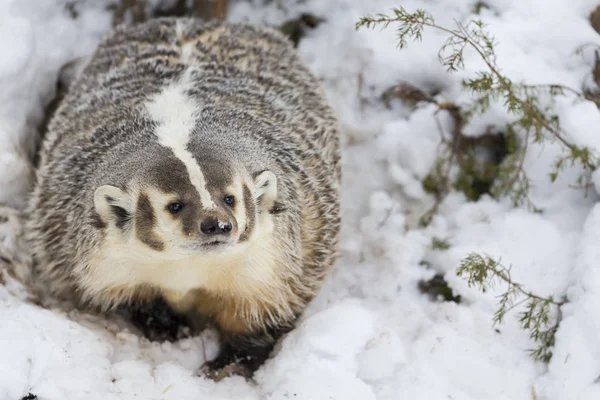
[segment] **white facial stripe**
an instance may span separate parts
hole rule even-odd
[[[192,56],[196,43],[194,42],[188,42],[182,45],[181,53],[181,56],[182,62],[188,62]]]
[[[183,33],[184,25],[182,21],[178,20],[176,23],[175,30],[177,39],[180,40],[182,39]]]
[[[171,85],[156,96],[146,104],[146,110],[154,121],[158,123],[156,133],[160,144],[171,149],[175,155],[185,164],[192,184],[198,192],[204,208],[211,208],[216,207],[206,187],[206,182],[201,169],[187,148],[191,133],[195,125],[198,112],[197,104],[185,94],[186,86],[186,78],[182,82]]]

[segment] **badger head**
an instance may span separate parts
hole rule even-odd
[[[250,171],[225,160],[203,155],[199,164],[190,152],[189,157],[157,151],[154,157],[149,156],[138,164],[141,168],[131,172],[131,177],[123,187],[109,184],[100,185],[94,192],[94,208],[108,234],[124,251],[129,244],[139,250],[159,253],[154,256],[164,259],[180,259],[184,257],[206,254],[216,255],[220,252],[230,252],[249,244],[258,235],[272,228],[272,217],[281,207],[277,201],[277,176],[270,170]]]

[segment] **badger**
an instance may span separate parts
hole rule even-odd
[[[53,298],[69,300],[78,307],[110,311],[122,306],[140,306],[162,302],[177,315],[193,315],[211,320],[220,333],[221,344],[218,356],[206,364],[208,371],[220,371],[234,364],[252,373],[267,360],[278,340],[291,329],[318,291],[339,256],[341,154],[338,121],[318,79],[303,62],[287,38],[272,28],[222,21],[204,22],[195,18],[165,17],[134,25],[116,27],[103,38],[68,89],[48,125],[41,147],[35,183],[27,205],[26,238],[34,257],[33,277]]]

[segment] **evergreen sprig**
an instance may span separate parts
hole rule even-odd
[[[588,99],[585,95],[574,89],[561,85],[554,84],[542,85],[530,85],[515,82],[503,74],[498,64],[494,48],[494,39],[484,28],[484,24],[478,20],[472,20],[466,24],[455,21],[455,28],[448,28],[437,24],[431,14],[421,9],[411,13],[401,7],[392,9],[393,15],[378,14],[374,17],[364,15],[356,24],[356,30],[362,27],[371,28],[381,25],[385,28],[393,23],[397,25],[398,46],[401,50],[407,46],[409,40],[421,40],[425,28],[431,28],[442,32],[449,37],[438,53],[439,60],[449,73],[464,69],[464,53],[467,48],[474,50],[485,64],[486,70],[476,72],[474,77],[462,81],[463,87],[474,95],[474,100],[466,106],[460,107],[461,125],[466,126],[473,116],[485,113],[493,101],[501,101],[513,119],[505,128],[506,135],[518,135],[522,138],[521,145],[512,157],[500,167],[490,194],[496,197],[508,195],[516,206],[525,204],[535,211],[540,211],[530,201],[528,195],[530,184],[527,176],[523,169],[523,163],[529,142],[542,143],[547,139],[558,141],[565,150],[565,154],[558,158],[549,174],[550,181],[555,181],[565,166],[579,164],[584,171],[578,180],[578,185],[586,188],[590,186],[591,173],[600,163],[600,159],[589,148],[578,146],[570,141],[567,135],[560,126],[558,116],[552,113],[550,107],[543,105],[541,99],[545,96],[551,100],[555,97],[571,95],[580,100]],[[450,181],[448,177],[438,177],[437,181],[446,184]],[[438,188],[439,192],[447,193],[450,188]],[[456,162],[455,156],[451,162]]]
[[[565,295],[558,301],[553,296],[546,297],[540,296],[527,289],[521,284],[512,279],[510,273],[510,267],[505,267],[497,260],[475,253],[470,253],[462,262],[457,271],[458,276],[467,275],[467,285],[476,287],[485,293],[499,281],[506,284],[506,290],[499,296],[498,307],[493,318],[494,325],[500,323],[504,320],[507,313],[515,308],[524,304],[524,310],[520,312],[518,317],[521,328],[529,332],[531,338],[537,343],[537,347],[529,350],[535,360],[549,362],[552,356],[552,349],[555,343],[555,335],[561,320],[561,308],[568,300]]]

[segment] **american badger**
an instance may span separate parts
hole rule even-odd
[[[324,277],[338,258],[337,244],[340,225],[340,149],[338,124],[318,82],[297,55],[286,37],[271,29],[224,22],[203,22],[190,18],[160,18],[135,26],[115,28],[100,44],[70,88],[50,122],[41,149],[36,183],[28,206],[27,237],[34,252],[34,278],[57,298],[67,298],[82,306],[108,310],[125,305],[148,304],[160,298],[179,313],[196,313],[213,321],[222,334],[222,350],[211,366],[213,371],[231,365],[241,365],[254,372],[268,356],[278,338],[289,330],[320,287]]]

